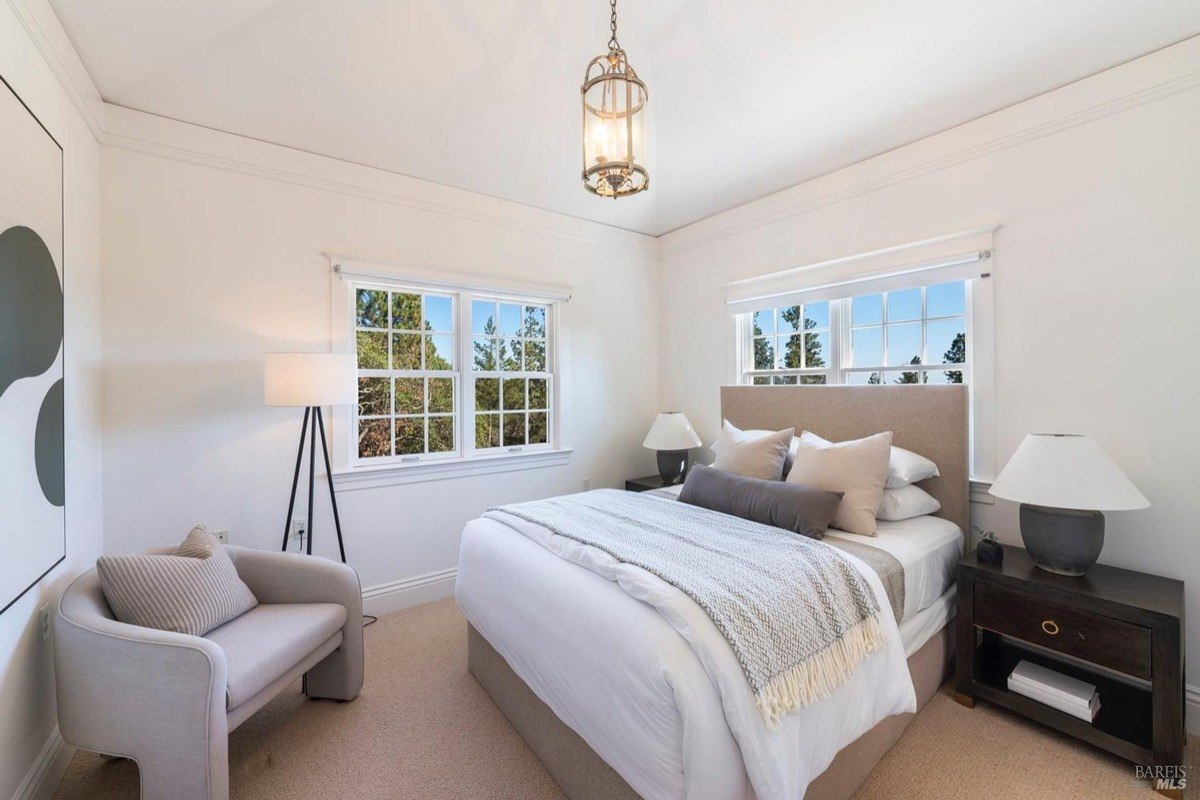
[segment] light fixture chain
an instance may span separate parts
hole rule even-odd
[[[617,38],[617,23],[616,0],[610,0],[611,15],[610,20],[611,37],[608,43],[610,51],[620,50],[620,47]]]

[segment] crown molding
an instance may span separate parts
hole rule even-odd
[[[104,134],[103,103],[99,92],[70,43],[69,39],[49,7],[45,6],[44,14],[49,14],[52,21],[43,22],[25,0],[6,0],[29,38],[76,109],[81,119],[97,142],[101,141]]]
[[[579,218],[363,165],[209,128],[111,104],[105,104],[107,127],[101,142],[105,146],[375,201],[476,222],[579,242],[600,245],[652,257],[657,256],[657,242],[654,237]]]
[[[1200,87],[1200,36],[1180,43],[963,124],[700,221],[659,237],[659,258],[663,259],[793,218],[833,204],[964,163]]]

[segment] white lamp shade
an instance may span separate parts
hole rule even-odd
[[[663,412],[658,415],[643,443],[644,447],[657,450],[684,450],[700,446],[702,443],[685,414],[681,412]]]
[[[306,353],[269,353],[264,356],[264,394],[266,405],[300,407],[352,404],[357,400],[356,365],[354,355]]]
[[[1095,511],[1136,509],[1148,507],[1150,503],[1094,439],[1088,435],[1032,434],[1026,437],[989,490],[992,495],[1017,502],[1058,508]]]

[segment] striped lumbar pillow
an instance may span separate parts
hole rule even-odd
[[[139,626],[200,636],[254,608],[259,603],[249,588],[240,578],[231,559],[216,536],[202,525],[192,530],[174,554],[146,554],[102,556],[97,560],[97,568],[105,597],[118,621]]]

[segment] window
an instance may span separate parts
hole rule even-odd
[[[833,365],[830,353],[830,302],[824,301],[818,303],[771,308],[753,312],[751,316],[752,332],[752,360],[754,373],[750,379],[756,384],[820,384],[831,383],[829,372]]]
[[[524,304],[477,298],[472,300],[471,309],[475,450],[482,451],[547,444],[549,435],[549,403],[552,377],[548,368],[548,308],[544,305]]]
[[[849,310],[848,328],[850,345],[845,360],[845,384],[902,384],[963,383],[966,370],[966,344],[967,322],[965,281],[948,283],[855,297],[843,303]]]
[[[457,385],[461,375],[455,368],[455,299],[453,295],[399,291],[367,286],[355,288],[355,340],[358,370],[357,453],[358,459],[413,458],[429,454],[455,454],[459,452],[457,429]]]
[[[994,238],[998,227],[986,225],[732,281],[724,286],[727,306],[733,318],[727,372],[729,382],[748,384],[788,384],[815,383],[851,385],[960,384],[967,386],[970,438],[970,469],[973,480],[988,481],[995,473],[995,429]]]
[[[739,357],[741,382],[757,384],[909,384],[964,383],[971,367],[967,362],[968,304],[967,282],[963,280],[802,304],[762,309],[740,316],[749,327],[745,348]]]
[[[464,462],[472,459],[554,450],[555,436],[554,301],[500,294],[486,294],[455,288],[418,288],[385,282],[351,280],[351,345],[357,361],[358,402],[348,420],[354,433],[348,467]]]

